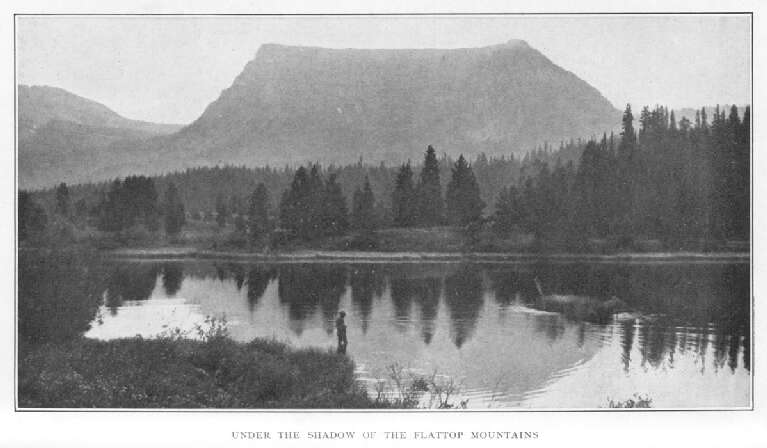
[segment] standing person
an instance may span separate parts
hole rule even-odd
[[[346,354],[346,348],[348,344],[346,333],[346,325],[344,319],[346,314],[344,311],[340,311],[336,320],[335,323],[338,341],[337,353],[342,354]]]

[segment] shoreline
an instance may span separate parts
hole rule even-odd
[[[241,261],[275,262],[279,263],[292,262],[359,262],[363,263],[386,262],[524,262],[528,261],[595,262],[722,262],[748,263],[751,259],[751,254],[744,252],[646,252],[630,252],[611,254],[577,253],[550,253],[432,252],[401,252],[306,250],[268,253],[204,250],[188,247],[164,247],[162,248],[128,248],[109,250],[105,252],[110,258],[123,259],[182,260],[187,259],[229,259]]]

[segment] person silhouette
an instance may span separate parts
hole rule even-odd
[[[346,325],[344,319],[346,315],[345,311],[340,311],[336,320],[335,321],[336,330],[338,341],[337,353],[341,354],[345,354],[348,343],[346,332]]]

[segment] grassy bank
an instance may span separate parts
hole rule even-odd
[[[355,383],[353,362],[345,356],[317,350],[296,350],[275,341],[257,340],[244,344],[235,342],[226,337],[214,337],[203,341],[165,338],[152,340],[136,338],[107,341],[98,341],[81,338],[63,343],[49,343],[20,347],[19,374],[19,407],[24,408],[296,408],[372,408],[389,407],[385,401],[372,399]]]
[[[681,258],[690,258],[699,254],[707,257],[720,255],[726,258],[748,256],[750,249],[749,241],[713,241],[695,240],[673,243],[650,238],[608,239],[589,238],[576,241],[564,240],[540,240],[528,233],[516,232],[503,236],[484,230],[469,234],[465,229],[447,226],[420,228],[384,228],[364,237],[353,232],[346,235],[320,237],[310,241],[298,239],[283,239],[267,236],[252,242],[245,233],[237,231],[231,224],[219,228],[214,222],[191,220],[178,235],[169,236],[161,232],[149,232],[140,226],[113,233],[69,225],[56,227],[40,237],[22,244],[31,247],[89,248],[103,251],[133,253],[143,252],[174,256],[207,256],[213,254],[280,257],[291,258],[308,256],[313,259],[319,253],[349,253],[352,258],[358,258],[354,253],[377,254],[384,258],[404,254],[427,254],[435,259],[442,256],[452,259],[458,256],[510,256],[518,258],[543,256],[563,257],[561,256],[635,258],[640,255],[654,257],[672,254]]]

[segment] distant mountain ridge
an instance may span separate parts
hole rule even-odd
[[[369,163],[386,162],[392,164],[421,159],[427,144],[451,155],[521,154],[547,141],[555,146],[562,140],[597,135],[619,128],[621,112],[585,81],[560,67],[520,39],[482,48],[370,50],[366,49],[332,49],[265,44],[232,83],[193,123],[175,132],[172,127],[128,120],[101,105],[57,89],[19,87],[19,180],[22,187],[49,186],[61,181],[72,182],[97,181],[134,173],[155,174],[198,166],[229,164],[253,166],[296,164],[311,162],[346,164],[362,159]]]
[[[156,123],[127,119],[101,104],[56,87],[19,85],[17,89],[18,109],[18,141],[19,185],[23,188],[49,186],[57,182],[80,182],[98,179],[105,179],[118,173],[108,167],[118,165],[127,168],[142,168],[132,161],[138,156],[131,151],[136,143],[160,135],[173,133],[181,129],[181,125]]]
[[[33,86],[19,85],[17,91],[19,105],[19,121],[24,129],[41,127],[51,121],[57,120],[98,127],[115,128],[138,131],[153,135],[171,134],[181,129],[182,125],[176,124],[163,124],[129,119],[121,116],[104,105],[89,99],[77,95],[60,88],[48,86]]]

